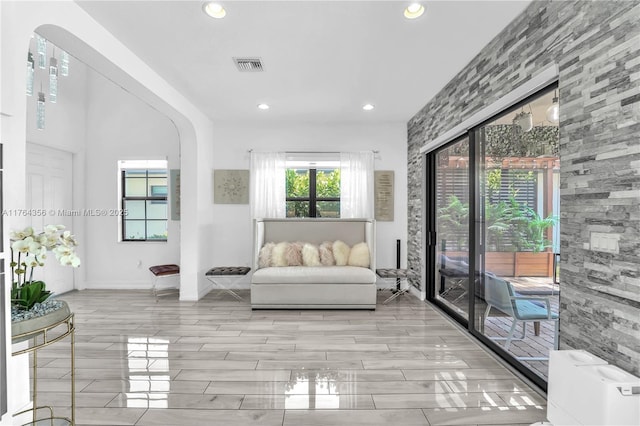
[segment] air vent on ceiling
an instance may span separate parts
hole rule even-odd
[[[233,59],[235,64],[239,71],[244,72],[259,72],[263,71],[263,65],[260,58],[242,58],[234,57]]]

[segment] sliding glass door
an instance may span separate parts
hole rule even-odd
[[[434,282],[433,299],[458,316],[465,322],[468,318],[469,296],[469,205],[470,193],[469,156],[469,138],[464,138],[438,150],[432,154],[432,211],[437,213],[432,218],[433,239],[432,246],[434,265],[430,272]]]
[[[557,346],[560,279],[557,269],[557,259],[559,255],[559,131],[557,117],[558,96],[552,86],[469,131],[462,137],[427,154],[426,159],[427,253],[427,297],[442,308],[484,342],[541,386],[546,387],[549,350]]]
[[[559,190],[558,123],[547,119],[546,111],[553,107],[553,89],[529,100],[519,108],[504,113],[474,131],[478,149],[476,181],[478,228],[476,243],[477,261],[476,292],[482,296],[475,299],[473,330],[486,338],[536,376],[546,381],[549,350],[557,346],[558,330],[559,286],[554,280],[555,256],[559,253],[558,228]]]

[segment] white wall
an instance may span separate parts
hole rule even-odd
[[[12,182],[3,188],[6,209],[19,209],[25,206],[25,157],[27,134],[25,83],[26,51],[32,33],[37,30],[47,38],[96,69],[100,69],[132,93],[168,116],[175,122],[180,136],[181,199],[182,216],[180,249],[181,255],[181,300],[196,300],[205,287],[204,272],[208,266],[203,253],[210,253],[212,245],[210,235],[212,217],[210,196],[211,180],[201,178],[211,170],[213,129],[211,121],[183,96],[72,1],[20,2],[0,1],[0,114],[1,120],[0,139],[4,145],[4,182]],[[19,389],[28,389],[28,371],[24,371],[16,362],[17,357],[8,356],[8,370],[25,373],[9,379],[9,411],[14,412],[24,404]],[[4,217],[4,244],[8,246],[8,230],[19,227],[22,222],[11,217]],[[0,418],[0,425],[12,424],[11,414]],[[8,293],[7,303],[1,312],[8,318]],[[7,333],[10,333],[10,321],[6,321]],[[80,175],[74,168],[76,179]],[[5,349],[7,355],[10,344]]]
[[[170,169],[179,168],[179,138],[173,122],[164,115],[92,70],[87,79],[86,157],[84,186],[85,209],[97,209],[116,210],[121,209],[118,197],[118,160],[137,159],[167,159]],[[179,221],[169,221],[168,242],[118,242],[118,223],[120,218],[116,216],[96,217],[85,217],[84,237],[85,247],[85,257],[83,264],[86,288],[151,288],[151,276],[147,268],[152,265],[180,262],[180,252]]]
[[[69,76],[63,76],[59,73],[57,103],[51,103],[48,91],[48,61],[45,69],[39,69],[37,63],[36,42],[34,37],[29,43],[35,61],[34,94],[26,99],[26,138],[27,142],[71,153],[73,161],[72,178],[74,182],[85,182],[85,169],[84,165],[86,117],[87,73],[92,72],[84,63],[73,57],[69,58]],[[86,248],[84,226],[85,218],[77,217],[60,218],[48,213],[44,220],[45,224],[64,224],[75,234],[79,244],[76,252],[83,261]],[[40,89],[40,82],[45,96],[45,128],[39,131],[36,126],[36,113],[37,93]],[[64,207],[68,209],[78,209],[84,207],[84,187],[80,185],[73,185],[69,190],[72,195],[73,204]],[[84,288],[85,268],[79,268],[72,271],[74,288]],[[54,51],[54,43],[47,42],[47,62]],[[60,47],[55,45],[55,55],[60,64]],[[57,267],[48,263],[47,269]],[[44,275],[47,270],[37,271]]]
[[[393,170],[395,174],[395,203],[394,222],[377,222],[377,266],[383,268],[396,266],[396,240],[401,239],[402,265],[406,265],[407,194],[406,159],[406,123],[364,124],[295,124],[251,125],[216,123],[214,135],[214,169],[250,169],[249,149],[260,151],[346,151],[379,150],[375,162],[375,170]],[[234,205],[214,204],[213,250],[210,255],[210,266],[231,265],[252,266],[252,226],[249,205]]]

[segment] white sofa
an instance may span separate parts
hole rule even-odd
[[[366,219],[288,218],[290,219],[259,219],[254,222],[254,271],[251,281],[251,304],[253,309],[376,309],[375,241],[375,220]],[[341,240],[350,246],[364,241],[368,244],[370,256],[370,268],[350,266],[320,266],[316,267],[302,266],[275,267],[259,268],[258,260],[260,250],[266,242],[289,242],[300,241],[319,245],[323,242]]]

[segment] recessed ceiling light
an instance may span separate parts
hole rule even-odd
[[[419,3],[413,3],[411,4],[405,8],[404,13],[405,18],[410,19],[415,19],[419,17],[423,14],[425,10],[424,6]]]
[[[374,109],[376,107],[372,104],[368,104],[370,103],[363,105],[362,109],[366,111],[370,111]]]
[[[269,105],[264,103],[261,103],[257,105],[257,108],[261,110],[267,110],[271,107]]]
[[[221,4],[213,2],[208,2],[203,5],[203,11],[211,17],[218,19],[224,18],[226,15],[226,11]]]

